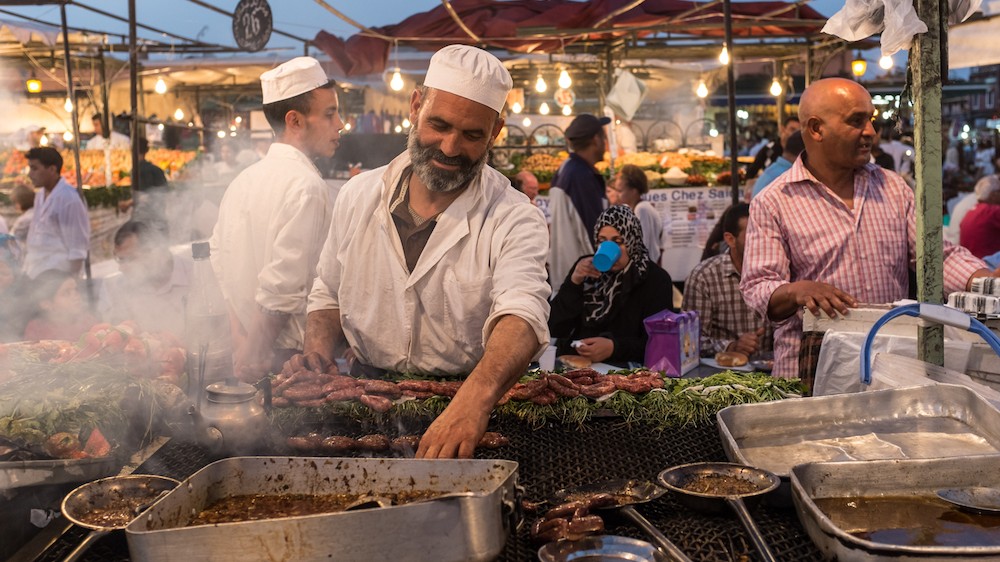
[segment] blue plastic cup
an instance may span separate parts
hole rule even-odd
[[[601,243],[593,257],[593,264],[596,269],[601,272],[605,272],[610,271],[621,255],[621,251],[620,246],[616,243],[609,240]]]

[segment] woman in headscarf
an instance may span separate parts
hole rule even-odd
[[[647,340],[643,319],[666,309],[674,310],[672,302],[672,283],[669,274],[649,259],[640,222],[627,205],[615,205],[603,212],[597,219],[593,235],[595,247],[608,240],[619,245],[622,254],[609,271],[602,273],[594,267],[592,254],[579,258],[552,301],[549,325],[552,336],[557,338],[557,355],[579,355],[593,361],[625,366],[630,362],[642,364]]]

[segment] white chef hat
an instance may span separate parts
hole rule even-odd
[[[425,86],[454,94],[479,103],[500,112],[513,85],[511,76],[498,58],[486,51],[475,47],[464,45],[449,45],[436,52],[431,59],[424,82]]]
[[[329,79],[316,58],[303,56],[295,58],[261,74],[260,78],[263,96],[263,104],[265,105],[288,99],[313,90],[328,83]]]

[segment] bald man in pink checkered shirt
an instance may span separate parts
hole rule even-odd
[[[869,163],[874,132],[872,124],[874,109],[869,93],[855,82],[837,77],[815,82],[802,93],[799,112],[806,149],[794,165],[752,200],[748,226],[743,273],[740,287],[749,306],[776,323],[774,376],[797,378],[803,307],[818,315],[820,309],[831,316],[844,315],[859,303],[890,303],[908,296],[908,270],[915,262],[916,233],[913,192],[899,175]],[[984,262],[970,254],[966,249],[944,242],[946,292],[966,290],[974,277],[991,275]],[[939,228],[930,233],[940,236]]]

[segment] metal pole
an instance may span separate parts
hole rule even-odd
[[[928,33],[917,35],[911,54],[910,66],[913,82],[916,184],[916,239],[917,295],[920,302],[941,303],[944,295],[943,285],[941,115],[942,84],[940,43],[942,31],[939,0],[918,0],[916,4],[918,16],[927,26]],[[943,366],[943,327],[937,324],[918,330],[918,356],[923,361]]]
[[[106,132],[110,135],[110,129],[108,128],[109,114],[109,86],[106,74],[106,62],[103,48],[99,50],[99,69],[101,84],[101,107],[100,112],[102,116],[102,130]]]
[[[129,0],[128,4],[129,16],[129,35],[130,95],[131,117],[130,122],[131,144],[131,188],[134,196],[135,192],[141,189],[139,169],[140,158],[139,151],[139,135],[138,92],[137,88],[138,80],[138,56],[136,6],[135,0]]]
[[[783,61],[776,61],[775,66],[775,77],[782,86],[782,91],[776,98],[776,110],[777,116],[776,121],[779,131],[782,129],[785,121],[785,108],[787,91],[787,87],[784,80],[784,71],[785,67]]]
[[[738,150],[736,120],[735,85],[734,68],[736,61],[732,35],[731,0],[724,0],[724,10],[725,42],[729,57],[729,64],[727,64],[727,87],[728,109],[731,183],[732,191],[732,204],[737,205],[741,199],[741,194],[739,178]]]
[[[805,75],[805,87],[808,88],[812,81],[813,68],[814,64],[814,57],[812,47],[812,41],[807,39],[806,44]]]
[[[73,148],[76,176],[77,191],[89,212],[83,190],[80,153],[79,110],[77,101],[75,97],[75,90],[72,71],[72,63],[70,55],[69,40],[65,3],[60,3],[61,29],[63,37],[63,45],[67,94],[72,103],[71,119],[74,143]],[[91,305],[95,305],[95,297],[92,279],[89,246],[88,244],[88,252],[84,260],[84,271],[86,282],[88,299]]]

